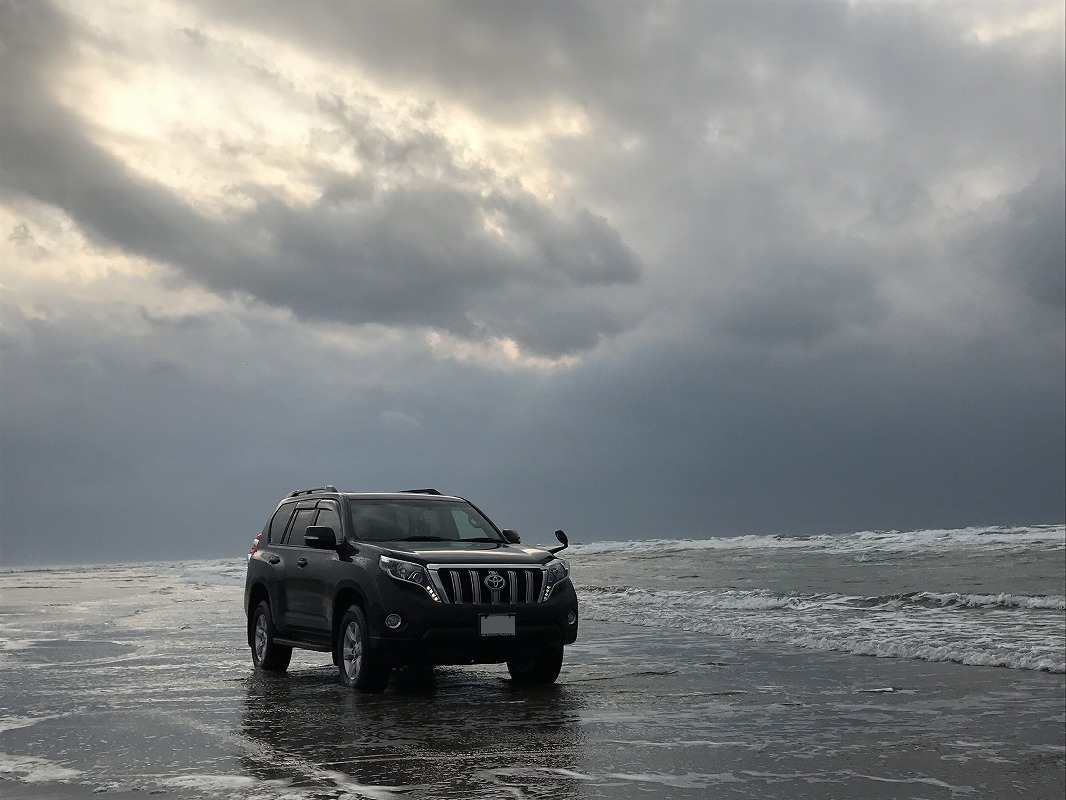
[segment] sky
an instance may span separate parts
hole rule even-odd
[[[430,487],[467,497],[527,543],[549,542],[556,527],[580,541],[1063,523],[1066,476],[1064,130],[1066,7],[1062,2],[500,2],[117,0],[0,0],[0,565],[242,557],[284,493],[329,483],[351,492]]]

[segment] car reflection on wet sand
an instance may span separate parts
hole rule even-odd
[[[241,761],[248,774],[258,782],[334,794],[339,791],[372,796],[408,795],[467,798],[504,796],[576,798],[582,777],[562,767],[582,761],[583,730],[577,711],[578,692],[561,685],[533,689],[513,687],[504,673],[497,675],[470,668],[438,668],[432,672],[397,673],[386,695],[361,695],[344,690],[327,668],[292,672],[282,676],[257,673],[248,677],[241,729],[254,746],[246,749]]]

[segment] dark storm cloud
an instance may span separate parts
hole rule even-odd
[[[313,147],[349,155],[367,168],[347,175],[321,161],[291,166],[320,190],[317,199],[298,206],[264,186],[232,186],[247,202],[225,222],[203,215],[180,193],[141,177],[95,141],[82,120],[55,102],[54,75],[86,32],[41,4],[0,4],[0,200],[27,197],[64,210],[94,242],[163,263],[223,300],[208,313],[135,297],[83,312],[77,292],[60,286],[40,311],[10,291],[1,295],[0,503],[6,560],[49,557],[32,536],[48,503],[50,533],[73,549],[92,531],[100,557],[184,557],[241,553],[283,491],[330,482],[355,490],[431,485],[468,495],[531,543],[564,526],[577,540],[1061,522],[1066,471],[1064,327],[1064,71],[1061,48],[1015,36],[982,42],[958,28],[963,4],[853,3],[200,3],[197,25],[183,19],[175,35],[206,58],[225,45],[219,22],[284,43],[424,105],[393,128],[359,94],[303,88],[268,56],[247,58],[244,72],[320,115],[307,137]],[[550,205],[478,159],[463,158],[434,122],[438,109],[458,106],[475,119],[521,128],[573,115],[578,133],[545,136],[537,155],[565,179]],[[436,329],[472,341],[511,336],[528,353],[580,355],[569,369],[541,372],[427,349],[423,333]],[[116,492],[153,498],[152,538],[110,501]],[[44,256],[33,220],[5,222],[0,242]],[[235,159],[254,152],[259,143],[234,137],[218,146]],[[188,503],[219,488],[227,487],[226,502]]]
[[[172,325],[149,312],[150,331],[110,341],[86,337],[87,320],[32,324],[33,343],[8,343],[4,363],[5,399],[0,444],[5,469],[0,489],[5,529],[2,563],[234,555],[246,548],[281,493],[330,481],[348,488],[391,489],[424,484],[469,495],[501,523],[518,528],[527,542],[547,542],[554,527],[564,527],[576,540],[779,533],[820,533],[861,529],[1036,523],[1061,518],[1063,385],[1055,376],[1033,377],[1048,366],[1040,354],[1005,352],[995,342],[982,342],[983,358],[961,361],[951,355],[902,358],[877,348],[785,365],[770,357],[724,357],[693,345],[674,347],[659,343],[547,379],[395,357],[381,368],[406,379],[395,386],[335,385],[335,373],[358,377],[371,364],[282,344],[288,331],[249,321],[245,337],[256,345],[233,344],[232,324],[223,313],[176,321],[185,339],[182,350],[205,353],[232,375],[222,380],[162,356]],[[35,532],[46,507],[47,531]],[[246,358],[266,368],[240,368]]]
[[[994,139],[1001,144],[1017,144],[1019,131],[1026,141],[1047,149],[1050,140],[1042,130],[1026,130],[1016,121],[1036,115],[1055,123],[1056,115],[1035,98],[1049,97],[1064,81],[1056,58],[1032,58],[1024,49],[967,42],[939,11],[912,4],[788,3],[569,3],[546,6],[485,0],[433,3],[374,1],[343,5],[327,2],[293,4],[277,0],[249,5],[197,0],[207,13],[302,42],[306,47],[373,68],[376,77],[403,86],[422,86],[472,105],[481,115],[509,120],[536,118],[552,100],[569,99],[595,114],[642,131],[701,136],[706,111],[751,107],[762,99],[778,102],[786,114],[820,100],[801,80],[819,77],[841,81],[883,114],[886,140],[906,135],[904,146],[923,145],[930,136],[954,142]],[[1020,80],[1032,87],[1030,92],[1016,92]]]
[[[860,242],[831,240],[814,242],[793,242],[791,247],[759,253],[757,263],[748,269],[749,283],[737,292],[729,307],[723,310],[715,325],[720,330],[758,346],[794,343],[809,345],[837,333],[843,328],[858,325],[871,325],[883,319],[888,310],[885,301],[879,297],[875,268],[882,256],[872,252]]]
[[[497,375],[387,348],[383,357],[337,354],[317,344],[315,336],[293,340],[292,326],[236,307],[193,315],[104,306],[105,322],[94,318],[100,310],[71,307],[58,319],[25,319],[15,304],[0,296],[3,413],[0,417],[0,564],[235,556],[245,551],[280,495],[293,489],[328,483],[387,491],[425,483],[465,491],[499,466],[490,456],[494,434],[513,427],[508,415],[529,388],[529,377]]]
[[[584,350],[635,323],[633,313],[619,314],[582,287],[636,284],[641,268],[637,257],[605,219],[579,207],[560,215],[527,193],[481,171],[476,185],[461,174],[437,136],[395,138],[345,117],[350,146],[382,167],[429,163],[454,179],[383,188],[367,181],[346,194],[334,176],[323,175],[323,200],[307,209],[294,208],[262,189],[254,189],[255,209],[226,224],[201,216],[166,187],[133,175],[120,160],[89,140],[78,119],[53,101],[47,79],[49,65],[63,57],[62,26],[41,7],[6,14],[4,26],[23,49],[7,49],[4,59],[19,62],[21,83],[0,93],[1,189],[63,208],[97,241],[168,264],[192,279],[221,292],[244,292],[274,306],[288,307],[304,318],[434,327],[467,337],[510,337],[531,351],[556,355]],[[529,319],[531,306],[540,309],[548,325]],[[346,110],[334,100],[331,108],[337,115]],[[20,37],[29,28],[36,35]]]
[[[932,190],[939,182],[965,184],[967,171],[985,168],[1026,169],[1034,161],[1057,163],[1062,156],[1063,120],[1056,98],[1064,93],[1060,59],[1034,56],[1023,47],[969,41],[936,10],[913,5],[785,4],[574,4],[545,10],[500,3],[417,4],[367,3],[309,13],[279,2],[257,7],[254,18],[242,6],[207,4],[214,12],[272,32],[285,34],[401,85],[417,85],[469,104],[487,118],[534,119],[553,102],[570,101],[589,114],[598,133],[635,142],[630,152],[604,147],[600,137],[559,141],[555,156],[582,180],[582,190],[615,213],[632,241],[659,252],[672,271],[656,280],[678,281],[683,297],[719,295],[725,308],[703,301],[720,319],[712,326],[765,345],[768,339],[802,345],[846,328],[869,327],[890,318],[882,283],[904,269],[905,259],[935,262],[940,256],[935,243],[916,241],[906,226],[956,214]],[[854,233],[812,215],[825,195],[863,227]],[[717,140],[731,147],[725,156],[713,146]],[[991,237],[1011,235],[1002,225]],[[1055,218],[1053,198],[1044,213]],[[842,228],[836,239],[823,229]]]
[[[595,297],[580,293],[581,288],[635,283],[639,273],[636,259],[605,221],[581,210],[562,220],[527,195],[478,196],[443,184],[424,183],[415,189],[396,189],[371,202],[322,203],[300,211],[277,202],[263,203],[239,225],[271,238],[268,263],[241,262],[232,269],[238,286],[264,300],[291,307],[301,316],[433,327],[475,338],[486,334],[512,337],[532,351],[554,354],[594,347],[600,335],[618,332],[633,320],[614,313]],[[530,308],[552,320],[544,330],[528,317]],[[485,231],[482,220],[489,214],[505,235]],[[569,302],[574,292],[585,302],[573,307]],[[208,283],[215,282],[209,270],[200,275]],[[329,290],[324,292],[311,278],[317,277]]]
[[[1007,198],[972,225],[963,237],[962,254],[998,274],[1003,282],[1031,299],[1061,320],[1066,303],[1066,193],[1063,178],[1066,168],[1062,163],[1042,174],[1023,190]]]

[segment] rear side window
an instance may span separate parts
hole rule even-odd
[[[304,542],[304,535],[307,528],[314,524],[315,517],[318,511],[315,508],[298,510],[285,540],[284,544],[292,546],[303,546]]]
[[[280,544],[296,504],[287,504],[281,506],[276,512],[270,524],[268,539],[269,543]]]

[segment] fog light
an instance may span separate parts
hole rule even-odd
[[[577,616],[576,612],[572,610],[568,612],[566,619],[566,623],[571,626],[575,625],[577,621]]]
[[[392,630],[396,630],[401,626],[403,621],[401,616],[397,614],[390,614],[385,618],[385,623],[388,628]]]

